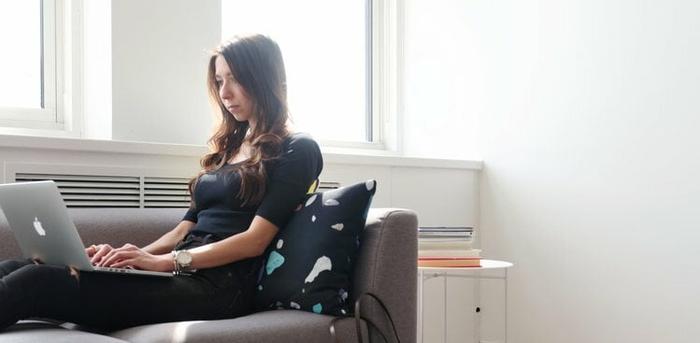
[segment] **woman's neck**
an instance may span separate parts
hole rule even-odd
[[[248,123],[249,131],[252,132],[253,132],[257,123],[257,121],[255,119],[251,118],[249,120],[248,118]]]

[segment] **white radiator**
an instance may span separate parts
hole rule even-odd
[[[56,183],[67,207],[122,207],[145,208],[185,208],[190,206],[190,200],[188,185],[191,176],[181,175],[172,175],[171,171],[161,170],[99,166],[42,164],[16,163],[6,163],[7,182],[24,182],[29,181],[52,180]],[[341,183],[332,181],[320,181],[317,192],[340,188]]]

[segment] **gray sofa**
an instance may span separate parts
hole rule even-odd
[[[21,321],[0,334],[0,342],[238,342],[301,342],[305,343],[322,342],[334,342],[329,327],[334,317],[293,310],[274,310],[226,320],[176,322],[141,326],[104,334],[91,332],[70,323],[55,323],[33,320]],[[363,235],[360,254],[354,276],[354,286],[350,300],[354,302],[358,293],[369,292],[375,294],[386,306],[394,322],[401,342],[412,343],[416,341],[416,291],[417,218],[413,211],[399,209],[371,209]],[[152,241],[176,225],[184,213],[184,209],[71,209],[70,213],[86,245],[107,242],[114,245],[121,245],[127,242],[142,245]],[[369,297],[363,297],[361,315],[385,332],[390,343],[394,341],[393,333],[386,316],[379,305]],[[0,213],[0,260],[21,255],[4,217]],[[334,322],[336,342],[357,342],[356,323],[353,318],[342,318]],[[368,335],[372,335],[373,341],[380,341],[377,330],[369,329],[368,321],[362,320],[360,325],[364,342],[368,342]]]

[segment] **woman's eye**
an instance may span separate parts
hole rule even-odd
[[[217,88],[220,88],[223,82],[222,80],[215,80],[215,85],[216,83]]]

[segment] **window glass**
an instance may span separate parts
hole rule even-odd
[[[257,33],[268,35],[280,45],[284,58],[287,72],[288,94],[290,113],[297,130],[311,133],[317,139],[360,142],[367,141],[367,90],[368,84],[366,31],[367,27],[366,8],[368,1],[297,0],[293,1],[273,0],[244,1],[240,0],[222,0],[222,37],[228,38],[236,34]]]
[[[2,42],[2,50],[0,54],[0,107],[39,108],[43,107],[42,88],[42,38],[41,33],[42,25],[40,0],[0,0],[0,42]]]

